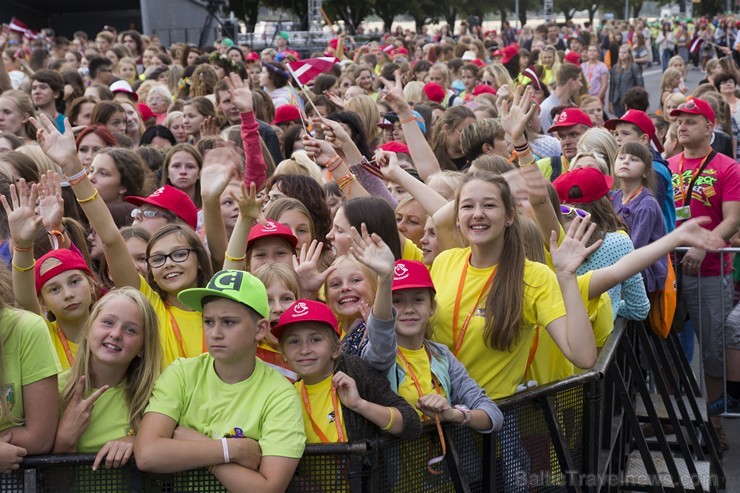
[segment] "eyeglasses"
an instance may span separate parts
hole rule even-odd
[[[491,86],[494,84],[494,81],[487,80],[483,79],[484,80],[480,80],[481,83],[486,85]]]
[[[181,263],[187,260],[190,254],[194,249],[185,248],[176,250],[168,254],[159,254],[147,257],[146,261],[149,266],[153,268],[158,268],[163,266],[166,262],[168,258],[177,263]]]
[[[137,209],[132,210],[130,215],[134,220],[142,222],[144,218],[165,217],[163,218],[173,219],[171,215],[166,212],[157,210],[136,208]]]
[[[581,209],[576,208],[565,205],[561,205],[560,208],[561,213],[565,215],[577,215],[583,218],[588,217],[589,213]]]

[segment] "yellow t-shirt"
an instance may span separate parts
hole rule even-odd
[[[63,371],[68,370],[71,366],[61,339],[58,333],[58,321],[47,321],[47,324],[53,345]],[[71,340],[67,339],[68,346],[73,358],[76,357],[79,345]]]
[[[186,311],[174,306],[167,307],[160,295],[151,288],[143,277],[140,277],[140,290],[153,306],[159,322],[160,338],[163,351],[163,368],[167,367],[176,359],[180,357],[189,358],[201,355],[204,351],[202,312]],[[184,353],[180,348],[180,343],[174,330],[170,313],[174,318],[181,334]]]
[[[126,379],[118,385],[105,391],[94,404],[89,424],[83,432],[78,441],[76,452],[86,454],[97,453],[107,442],[134,435],[134,431],[130,427],[128,417],[129,407],[125,394]],[[71,375],[71,369],[60,374],[58,385],[60,396]]]
[[[336,400],[337,406],[335,410],[331,396],[332,374],[317,384],[305,385],[311,412],[309,413],[302,398],[302,409],[305,433],[307,438],[306,443],[324,443],[320,436],[315,431],[311,420],[312,416],[317,427],[324,433],[329,443],[339,442],[339,436],[335,420],[335,414],[339,413],[339,419],[345,442],[347,441],[347,436],[341,404],[337,395]],[[303,380],[294,384],[298,394],[302,396]]]
[[[577,370],[574,366],[565,356],[546,330],[540,330],[540,334],[536,352],[529,371],[526,376],[527,380],[535,380],[542,385],[573,375]],[[613,318],[610,298],[607,293],[592,299],[587,298],[593,270],[577,278],[580,294],[586,306],[587,311],[597,342],[597,347],[602,347],[613,328]]]
[[[417,350],[406,349],[399,346],[398,348],[406,359],[408,367],[397,353],[396,358],[396,362],[403,370],[406,374],[405,378],[400,384],[397,393],[409,403],[414,408],[421,419],[427,419],[429,418],[415,407],[419,399],[419,394],[413,379],[409,371],[409,367],[418,380],[422,391],[422,395],[425,395],[437,392],[437,389],[432,378],[431,366],[427,350],[423,347]],[[440,385],[439,390],[441,395],[446,397],[444,390]]]
[[[406,239],[402,250],[402,259],[407,260],[415,260],[421,262],[423,261],[423,251],[410,240]]]
[[[565,315],[564,301],[555,275],[546,265],[526,261],[523,278],[524,296],[523,327],[516,342],[510,351],[493,350],[484,338],[484,308],[486,295],[482,295],[480,307],[473,307],[494,268],[479,269],[468,265],[466,280],[460,303],[458,323],[461,327],[469,311],[476,309],[476,313],[472,317],[457,357],[464,365],[470,374],[492,399],[502,398],[513,394],[523,379],[536,325],[546,327],[553,321]],[[438,307],[432,320],[437,341],[446,345],[454,351],[453,330],[453,315],[459,282],[470,252],[470,247],[463,249],[457,248],[444,251],[436,258],[431,270],[431,275],[437,290],[436,298]]]

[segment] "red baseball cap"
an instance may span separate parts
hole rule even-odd
[[[266,220],[265,224],[257,223],[251,228],[247,244],[248,246],[257,239],[274,236],[282,238],[291,243],[294,248],[297,244],[297,238],[293,234],[290,228],[282,224],[272,220]]]
[[[279,317],[278,324],[270,330],[271,332],[279,341],[285,329],[292,325],[309,322],[316,322],[328,325],[339,338],[340,333],[336,316],[326,304],[315,301],[302,299],[295,302]]]
[[[581,61],[581,58],[579,54],[574,51],[571,51],[566,54],[564,58],[565,60],[566,61],[575,65],[580,65]]]
[[[392,56],[405,55],[407,56],[409,53],[407,49],[403,47],[399,47],[393,51]]]
[[[149,106],[144,103],[136,103],[143,122],[145,122],[148,120],[156,118],[156,116]]]
[[[496,89],[491,86],[484,84],[480,84],[476,86],[475,87],[472,92],[472,95],[475,96],[483,94],[489,94],[496,95],[497,93]]]
[[[407,289],[413,289],[430,288],[436,291],[428,268],[422,262],[411,260],[402,260],[395,261],[394,276],[392,286],[392,291]]]
[[[250,51],[245,57],[246,62],[255,62],[260,60],[260,57],[258,53],[254,51]]]
[[[645,134],[647,134],[651,141],[655,144],[656,148],[660,153],[664,151],[662,144],[656,135],[656,130],[654,124],[649,116],[644,112],[640,110],[630,109],[620,118],[607,120],[604,124],[605,129],[614,130],[619,123],[629,123],[636,126]]]
[[[587,203],[593,202],[608,195],[610,189],[613,184],[613,179],[609,176],[605,175],[595,168],[586,167],[570,171],[559,176],[553,183],[561,203],[568,203],[572,204]],[[569,198],[569,191],[575,186],[579,187],[583,196],[576,198]]]
[[[485,64],[486,63],[482,60],[477,58],[472,60],[469,62],[480,68],[484,66]]]
[[[580,124],[586,125],[590,129],[593,125],[589,115],[579,108],[565,108],[560,114],[557,121],[550,126],[547,132],[552,132],[561,128],[571,127]]]
[[[442,103],[446,96],[446,92],[443,86],[437,83],[433,82],[429,82],[423,86],[423,91],[429,100],[439,103]]]
[[[49,252],[37,260],[35,264],[35,281],[36,293],[38,297],[42,287],[50,280],[61,273],[71,270],[80,270],[93,277],[89,267],[82,256],[76,252],[68,249],[57,249]],[[42,272],[43,264],[50,259],[56,259],[59,263]]]
[[[501,63],[504,64],[508,63],[515,55],[517,55],[520,49],[519,45],[516,42],[503,48],[494,51],[493,56],[496,57],[502,56]]]
[[[277,125],[301,119],[300,113],[297,107],[290,104],[285,104],[276,108],[274,120],[272,122],[273,125]]]
[[[704,100],[697,98],[693,98],[678,106],[678,108],[671,111],[670,116],[679,116],[682,114],[690,114],[699,115],[705,117],[710,123],[715,124],[715,114],[711,106]]]
[[[380,150],[396,153],[404,153],[410,155],[410,151],[407,145],[404,143],[396,141],[389,141],[379,146]]]
[[[170,185],[166,185],[156,190],[150,195],[146,197],[128,196],[124,200],[139,207],[143,204],[152,205],[173,213],[180,218],[194,230],[197,228],[197,208],[188,195],[180,190]]]

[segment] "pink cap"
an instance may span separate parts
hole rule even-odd
[[[301,119],[301,116],[298,108],[290,104],[285,104],[276,108],[274,120],[272,122],[273,125],[277,125]]]
[[[429,82],[423,86],[423,91],[429,100],[439,103],[441,103],[444,101],[446,94],[444,87],[437,83],[433,82]]]
[[[715,114],[711,106],[704,100],[697,98],[693,98],[678,106],[678,108],[671,111],[670,116],[679,116],[682,114],[690,114],[699,115],[705,117],[710,123],[715,124]]]
[[[410,155],[410,151],[407,145],[404,143],[396,141],[389,141],[379,146],[380,150],[396,153],[404,153]]]
[[[302,299],[295,302],[281,315],[276,326],[271,329],[271,333],[279,340],[286,329],[291,325],[312,322],[322,323],[328,325],[339,338],[340,333],[336,316],[326,304],[315,301]]]
[[[429,270],[424,264],[418,261],[406,260],[401,260],[395,261],[394,276],[392,286],[392,291],[407,289],[417,289],[426,288],[435,289]]]
[[[180,190],[170,185],[166,185],[154,191],[149,197],[128,196],[124,200],[135,205],[149,204],[171,212],[180,218],[194,230],[197,228],[197,208],[188,195]]]
[[[293,234],[290,228],[282,224],[272,220],[266,220],[265,224],[257,223],[251,228],[247,244],[248,246],[257,239],[274,236],[282,238],[291,243],[294,248],[297,244],[297,239]]]
[[[609,192],[613,183],[613,179],[609,176],[605,175],[595,168],[586,167],[573,170],[559,176],[553,183],[561,203],[568,203],[575,204],[590,203],[606,196]],[[569,198],[569,192],[573,186],[578,186],[582,193],[582,197],[576,198]]]
[[[581,58],[579,54],[574,51],[570,51],[565,55],[564,59],[568,62],[576,65],[580,65],[581,61]]]
[[[246,62],[255,62],[260,60],[260,57],[258,53],[254,51],[250,51],[245,57]]]
[[[614,130],[619,123],[629,123],[636,126],[645,134],[647,134],[650,139],[655,145],[659,153],[664,151],[662,144],[656,135],[656,130],[652,119],[644,112],[640,110],[630,109],[620,118],[607,120],[604,124],[605,129]]]
[[[496,95],[497,93],[496,89],[491,86],[484,84],[479,84],[473,89],[472,94],[473,96],[477,96],[483,94],[489,94]]]

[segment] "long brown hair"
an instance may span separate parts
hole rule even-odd
[[[523,243],[520,219],[516,211],[515,204],[509,185],[502,176],[483,172],[477,172],[465,176],[463,183],[458,189],[455,200],[455,223],[458,219],[460,202],[463,189],[469,183],[477,180],[492,184],[499,189],[506,214],[511,218],[511,224],[505,228],[503,247],[501,258],[507,261],[498,263],[496,275],[486,298],[484,337],[487,344],[493,349],[503,351],[510,351],[517,342],[523,325],[524,303],[524,283],[525,251]]]

